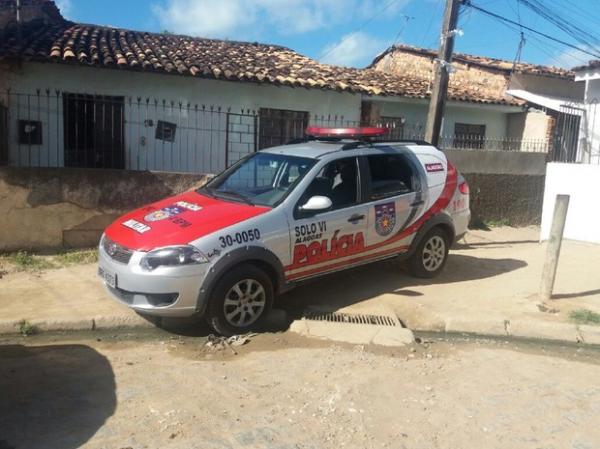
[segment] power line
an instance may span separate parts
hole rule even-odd
[[[562,15],[550,7],[545,5],[538,0],[518,0],[518,3],[522,4],[529,9],[573,38],[580,43],[587,47],[593,47],[596,45],[600,44],[600,40],[593,34],[579,27],[574,20],[565,20]]]
[[[463,0],[464,5],[480,12],[503,22],[518,26],[529,31],[545,38],[581,52],[587,54],[596,58],[600,58],[600,53],[596,53],[583,49],[565,41],[556,38],[547,34],[526,26],[500,15],[488,10],[472,4],[472,0]]]

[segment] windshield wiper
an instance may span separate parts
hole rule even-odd
[[[199,189],[200,192],[205,194],[212,198],[216,198],[215,193],[214,195],[214,190],[208,187],[204,186]]]
[[[214,190],[216,191],[212,191],[213,195],[223,194],[224,195],[233,197],[238,199],[249,205],[254,206],[254,204],[250,199],[243,195],[237,192],[228,190]]]

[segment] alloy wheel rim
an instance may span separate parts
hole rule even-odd
[[[236,283],[226,294],[223,309],[224,315],[227,322],[233,326],[238,327],[245,327],[251,325],[261,316],[266,304],[266,293],[264,287],[257,281],[253,279],[245,279]]]
[[[423,253],[423,265],[426,270],[432,272],[437,270],[442,264],[445,258],[445,254],[446,246],[444,239],[442,237],[435,235],[428,240],[424,246]]]

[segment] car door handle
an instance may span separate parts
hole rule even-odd
[[[410,207],[416,207],[424,204],[424,200],[419,200],[421,201],[416,201],[411,204],[410,203]]]
[[[348,217],[348,222],[355,224],[364,219],[365,219],[365,215],[353,214],[349,219]]]

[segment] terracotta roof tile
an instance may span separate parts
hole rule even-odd
[[[19,58],[134,70],[170,73],[196,77],[278,84],[296,87],[317,88],[374,95],[426,98],[430,93],[430,79],[411,73],[389,74],[373,68],[361,69],[340,67],[321,63],[281,46],[255,43],[196,38],[187,36],[142,32],[61,21],[57,21],[52,25],[28,24],[22,31],[23,40],[19,43],[13,35],[0,41],[0,58]],[[454,100],[485,103],[516,104],[513,99],[486,96],[474,89],[450,90],[449,97]]]
[[[448,94],[449,98],[461,101],[477,101],[493,103],[506,103],[518,105],[523,102],[505,94],[508,88],[510,76],[513,71],[513,62],[491,58],[455,53],[452,64],[456,71],[450,75]],[[395,45],[376,57],[369,67],[383,72],[400,76],[410,75],[431,83],[434,75],[434,61],[438,54],[432,50],[403,45]],[[574,72],[565,69],[547,66],[541,66],[525,63],[517,63],[514,67],[514,72],[537,76],[574,80]]]

